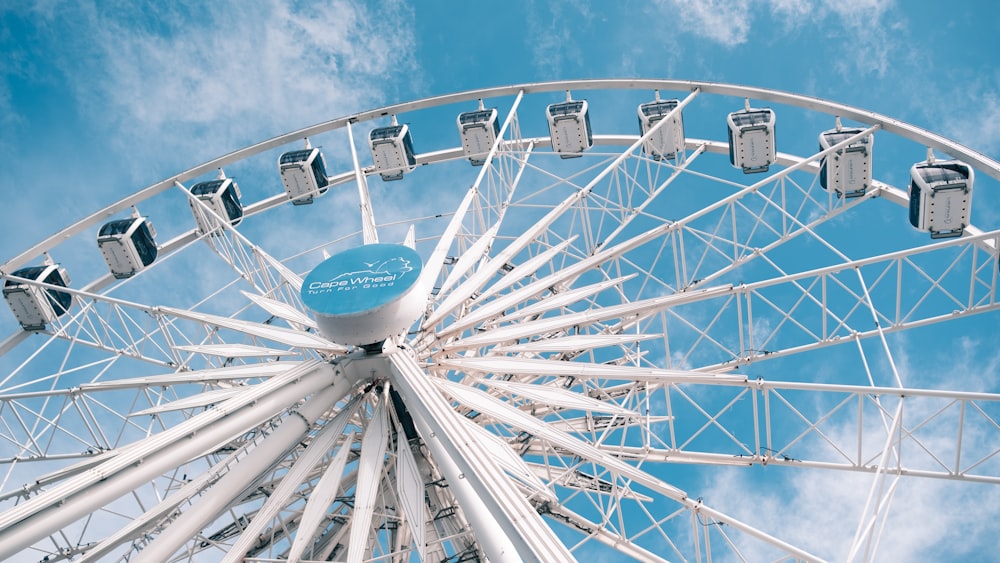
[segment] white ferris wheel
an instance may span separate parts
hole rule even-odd
[[[901,356],[948,354],[960,335],[997,329],[999,229],[969,217],[997,217],[1000,164],[946,138],[879,114],[807,96],[745,86],[666,80],[590,80],[500,87],[419,100],[338,118],[235,151],[143,189],[37,243],[2,266],[3,295],[19,325],[0,347],[0,559],[22,561],[548,561],[628,559],[652,561],[876,559],[909,483],[947,480],[972,488],[1000,485],[1000,392],[972,372],[957,389],[901,366]],[[831,497],[828,504],[853,503],[850,533],[833,554],[767,516],[711,495],[712,476],[733,474],[782,500],[789,475],[840,474],[862,482],[860,501]]]

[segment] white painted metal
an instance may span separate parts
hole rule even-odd
[[[560,447],[565,449],[584,459],[596,462],[619,475],[626,476],[643,485],[685,506],[690,510],[710,514],[716,519],[738,528],[785,550],[803,560],[820,560],[814,556],[774,538],[739,521],[707,507],[699,501],[692,501],[685,492],[661,481],[608,454],[600,449],[561,432],[477,389],[445,380],[436,380],[441,387],[454,396],[460,396],[465,404],[469,404],[493,417],[515,425]]]
[[[468,431],[476,436],[477,442],[489,455],[498,466],[527,490],[527,495],[535,502],[556,502],[557,498],[552,490],[540,479],[536,477],[528,463],[513,450],[508,443],[480,426],[465,419],[459,419],[463,421]]]
[[[388,423],[386,409],[386,403],[388,399],[388,388],[376,397],[377,401],[362,440],[357,482],[355,490],[354,513],[350,521],[351,529],[347,557],[348,563],[360,563],[365,556],[372,531],[372,521],[376,507],[376,492],[381,482],[385,455],[388,444]]]
[[[433,453],[468,518],[487,557],[492,561],[569,561],[574,559],[563,545],[541,521],[537,513],[508,481],[484,452],[476,447],[476,442],[449,406],[405,350],[397,350],[390,353],[390,370],[393,384],[417,415],[414,420],[427,446]]]
[[[538,478],[556,482],[561,486],[587,491],[599,491],[614,488],[613,483],[585,473],[579,470],[565,471],[560,472],[547,465],[541,464],[529,464],[528,467]],[[627,487],[619,487],[618,493],[624,498],[630,498],[646,502],[652,502],[654,498],[637,493]]]
[[[495,224],[483,236],[478,238],[470,248],[458,258],[456,264],[452,267],[447,279],[441,285],[437,290],[441,293],[447,293],[462,277],[466,276],[476,263],[485,259],[486,254],[495,238],[500,226],[499,224]]]
[[[164,413],[166,412],[198,407],[204,407],[218,403],[228,399],[239,393],[245,389],[233,389],[221,388],[194,395],[138,411],[133,414],[136,416],[141,416]]]
[[[317,530],[328,508],[333,501],[340,487],[342,473],[354,440],[354,433],[347,435],[340,447],[338,452],[314,490],[307,503],[288,557],[289,562],[297,562],[315,538]]]
[[[430,257],[425,264],[420,286],[425,289],[425,294],[429,295],[449,250],[452,246],[456,235],[463,224],[463,220],[476,198],[480,197],[481,185],[498,154],[498,150],[503,146],[501,142],[512,128],[517,110],[523,97],[519,92],[500,129],[495,143],[487,155],[474,183],[466,194]],[[474,257],[489,248],[503,217],[506,207],[519,182],[520,175],[527,161],[526,154],[520,164],[517,177],[509,185],[496,222],[491,226],[489,231],[476,242],[471,253]],[[445,287],[455,283],[454,279],[450,278],[445,281]],[[473,258],[463,264],[464,267],[471,267]]]
[[[309,473],[334,446],[342,439],[349,420],[354,414],[358,401],[355,400],[341,409],[333,419],[328,422],[310,442],[304,453],[300,456],[269,497],[262,508],[258,510],[244,532],[222,560],[223,563],[234,563],[243,559],[258,537],[265,532],[265,528],[284,506],[295,491],[308,477]],[[300,525],[299,531],[305,540],[308,535]],[[345,449],[349,449],[348,443]]]
[[[494,296],[526,277],[532,276],[543,265],[550,262],[553,258],[562,253],[578,238],[574,236],[519,264],[509,271],[502,275],[498,281],[489,287],[481,291],[477,299],[486,299]],[[468,323],[467,318],[463,317],[463,324]],[[467,315],[475,317],[477,315]]]
[[[627,409],[622,408],[615,404],[606,403],[562,388],[549,385],[535,385],[509,381],[489,379],[482,379],[478,383],[506,392],[511,393],[539,404],[559,408],[610,413],[625,416],[629,416],[637,414]]]
[[[461,286],[454,291],[422,325],[426,328],[434,325],[445,315],[453,310],[455,306],[471,297],[473,293],[477,292],[496,274],[508,264],[513,257],[520,252],[565,213],[575,204],[582,200],[606,177],[614,171],[625,161],[627,156],[635,151],[647,139],[665,124],[661,120],[619,155],[582,189],[574,192],[524,232],[514,241],[502,250],[491,260],[476,272]]]
[[[502,327],[486,332],[467,337],[446,345],[443,349],[452,350],[500,343],[573,326],[611,319],[629,317],[641,317],[654,314],[663,309],[677,306],[694,301],[700,301],[710,296],[724,295],[733,291],[732,287],[720,286],[714,288],[670,295],[629,303],[530,321]]]
[[[87,550],[78,561],[82,562],[98,561],[121,544],[138,534],[143,533],[176,509],[178,505],[186,501],[208,486],[222,477],[233,463],[246,454],[246,450],[255,444],[249,443],[244,446],[207,471],[196,477],[188,482],[174,493],[155,506],[143,513],[141,517],[133,519],[130,524],[118,530],[106,538],[98,545]]]
[[[302,348],[320,350],[332,352],[346,352],[345,346],[335,344],[321,337],[306,332],[246,321],[171,308],[161,308],[161,311],[174,317],[195,320],[205,324],[231,329],[244,334],[258,337],[296,348]]]
[[[574,276],[587,269],[589,264],[577,267],[566,268],[548,277],[513,291],[504,297],[492,300],[475,309],[459,320],[437,334],[446,335],[459,332],[461,328],[468,328],[485,320],[495,318],[503,314],[503,321],[511,321],[527,317],[535,317],[547,312],[561,308],[618,285],[632,277],[628,276],[621,277],[578,288],[556,292],[551,291],[560,286],[563,281]],[[516,304],[529,302],[534,297],[539,297],[538,301],[514,311],[505,312]],[[546,291],[551,292],[547,295],[540,295]]]
[[[561,352],[569,350],[586,350],[661,338],[661,335],[632,334],[602,334],[600,335],[579,335],[558,337],[520,344],[496,346],[493,350],[497,352],[511,353],[522,352]]]
[[[166,386],[175,384],[192,383],[211,383],[230,380],[241,380],[250,377],[268,377],[286,372],[297,364],[293,362],[274,361],[261,364],[241,365],[219,368],[184,372],[137,378],[80,384],[79,389],[85,391],[93,391],[123,389],[138,387]]]
[[[354,170],[354,176],[358,189],[360,204],[360,213],[363,230],[363,239],[365,244],[374,244],[379,242],[377,230],[366,177],[359,162],[351,125],[352,121],[348,121],[346,125]]]
[[[167,560],[190,539],[228,508],[234,499],[259,482],[264,475],[297,444],[307,435],[316,419],[345,396],[356,382],[342,377],[326,382],[327,386],[318,391],[303,404],[294,410],[295,415],[284,418],[280,425],[243,459],[238,462],[191,507],[167,526],[155,539],[141,551],[137,560],[141,563],[153,563]]]
[[[733,96],[836,115],[864,124],[860,134],[897,135],[970,163],[980,171],[976,205],[992,200],[990,179],[1000,179],[996,161],[926,131],[875,114],[813,98],[754,88],[678,81],[600,80],[523,85],[443,96],[349,116],[285,135],[191,169],[85,218],[1,267],[6,275],[47,251],[64,258],[62,245],[139,202],[154,219],[170,206],[168,189],[274,148],[347,127],[353,165],[330,176],[331,188],[357,182],[362,213],[312,248],[268,223],[266,214],[289,200],[283,191],[247,204],[239,231],[223,220],[213,235],[199,237],[194,227],[161,244],[158,262],[125,281],[104,274],[67,289],[75,306],[30,339],[22,330],[0,343],[6,370],[0,378],[0,553],[17,558],[31,549],[51,558],[136,557],[214,560],[221,551],[251,560],[452,558],[564,560],[599,553],[645,561],[755,559],[752,543],[778,559],[814,560],[813,545],[793,546],[763,531],[762,519],[742,521],[690,498],[671,480],[687,466],[768,466],[767,471],[836,471],[870,476],[869,496],[847,551],[870,560],[894,526],[892,505],[913,477],[1000,486],[1000,394],[905,388],[906,374],[890,367],[899,348],[892,334],[922,327],[951,342],[950,326],[974,326],[985,336],[999,305],[996,226],[969,225],[963,237],[932,244],[906,240],[905,191],[874,179],[865,195],[847,200],[818,188],[819,159],[837,149],[776,153],[771,174],[753,183],[711,169],[729,149],[724,141],[688,138],[677,162],[642,155],[643,138],[597,130],[592,148],[578,158],[553,164],[546,137],[522,138],[518,112],[525,96],[569,89],[673,89],[692,114],[704,97]],[[298,299],[301,276],[321,255],[378,239],[376,229],[396,233],[426,259],[419,290],[427,312],[414,328],[378,348],[352,352],[319,336]],[[482,168],[469,167],[461,146],[417,155],[417,164],[460,170],[466,177],[427,189],[417,169],[391,189],[436,196],[420,205],[382,205],[381,194],[366,192],[367,169],[358,162],[350,128],[373,119],[472,100],[509,96],[496,106],[511,108]],[[328,401],[303,420],[299,400],[329,385],[381,410],[350,412]],[[184,295],[142,285],[191,255],[206,269],[198,284],[169,284]],[[846,232],[837,225],[888,201],[886,236]],[[771,380],[770,360],[813,354],[792,383]],[[812,367],[846,349],[860,356],[861,370],[844,367],[834,381]],[[348,418],[362,445],[365,468],[351,451],[355,437],[329,425]],[[911,163],[886,163],[874,154],[873,173],[903,174]],[[295,209],[298,217],[337,201],[333,198]],[[208,276],[212,261],[224,265],[225,279]],[[287,260],[277,260],[261,247],[277,247]],[[335,455],[322,455],[326,443],[340,443]],[[898,247],[884,244],[903,231]],[[796,149],[781,136],[778,149]]]
[[[407,247],[412,249],[416,249],[416,240],[415,229],[413,225],[411,225],[407,232],[406,236],[402,244]]]
[[[252,390],[142,443],[131,446],[117,456],[62,483],[0,515],[0,558],[6,558],[91,511],[94,504],[103,505],[132,490],[140,483],[191,458],[216,449],[246,428],[266,420],[301,397],[331,384],[331,371],[314,364],[307,363],[283,376],[275,377]],[[301,380],[299,385],[287,385],[289,380]]]
[[[424,561],[427,557],[424,506],[424,481],[420,473],[410,445],[407,440],[397,440],[396,455],[397,462],[396,471],[397,478],[396,487],[402,509],[408,528],[413,536],[413,540],[420,560]],[[396,427],[397,436],[405,435],[405,429],[398,425]]]
[[[242,294],[273,316],[281,318],[290,322],[293,327],[316,329],[315,321],[297,309],[285,303],[254,294],[249,292],[241,291]]]
[[[66,229],[38,243],[4,264],[0,271],[12,272],[63,239],[74,236],[96,226],[108,216],[125,210],[172,187],[174,181],[183,182],[271,149],[328,131],[346,127],[350,123],[359,123],[392,114],[399,114],[440,105],[487,98],[569,90],[624,89],[675,91],[689,92],[698,89],[703,93],[754,99],[795,106],[872,125],[878,123],[886,130],[966,161],[1000,180],[1000,162],[942,136],[884,115],[813,97],[758,87],[691,81],[642,79],[606,79],[599,80],[546,82],[475,90],[383,107],[335,119],[278,136],[199,165],[170,178],[152,185],[104,209],[82,219]]]
[[[478,316],[475,312],[470,315],[473,320],[467,323],[455,322],[456,330],[504,309],[517,302],[523,302],[548,288],[553,287],[574,278],[585,271],[619,257],[625,253],[666,234],[676,232],[683,222],[669,223],[650,229],[630,239],[554,272],[547,278],[537,280],[527,286],[509,294],[486,307],[483,314]],[[736,194],[687,218],[687,221],[707,212],[732,203],[744,196],[758,192],[763,186],[806,166],[811,160],[801,160],[768,178],[755,183]],[[597,182],[622,162],[620,156],[612,165],[606,168],[587,187],[573,194],[554,209],[535,227],[546,226],[563,214],[578,199],[593,189]],[[495,266],[490,269],[483,268],[464,285],[452,294],[452,300],[456,295],[467,297],[479,290],[482,285],[478,280],[495,274],[508,262],[495,259],[489,263]],[[871,134],[871,130],[865,130],[820,152],[817,157],[823,156],[848,145],[866,135]],[[505,251],[510,254],[520,249],[539,233],[541,229],[528,231]],[[663,125],[661,120],[639,140],[652,135]],[[451,311],[451,304],[446,300],[437,311]],[[432,316],[425,322],[425,326],[431,325],[441,314]],[[633,152],[637,144],[633,143],[628,150]]]
[[[301,353],[291,350],[241,344],[206,344],[202,345],[176,346],[174,350],[190,352],[225,358],[234,358],[239,357],[252,358],[297,356]]]

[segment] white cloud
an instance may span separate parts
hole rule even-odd
[[[14,142],[13,130],[24,122],[23,118],[17,111],[13,104],[11,86],[11,81],[18,79],[25,73],[23,68],[24,64],[19,57],[20,53],[7,53],[4,57],[0,57],[0,150],[4,150],[6,144]],[[10,40],[10,31],[0,27],[0,44],[7,44]]]
[[[67,152],[57,168],[27,146],[16,146],[14,162],[4,172],[6,182],[40,187],[14,202],[4,233],[18,233],[18,238],[7,236],[7,245],[21,247],[23,238],[37,238],[154,181],[246,145],[308,125],[399,100],[399,87],[420,91],[420,73],[416,60],[411,8],[394,0],[375,8],[345,0],[308,4],[290,0],[147,3],[53,0],[0,12],[21,26],[0,34],[21,34],[33,41],[5,42],[14,46],[0,61],[0,147],[35,135],[27,127],[45,128],[50,149]],[[34,120],[12,130],[6,126],[17,114],[5,111],[11,104]],[[154,213],[162,226],[191,220],[184,205],[178,217],[164,217],[163,209]],[[57,197],[47,190],[64,185],[69,177],[86,189],[62,189]],[[39,89],[46,98],[37,107],[21,98]]]
[[[835,3],[823,3],[826,8],[842,17],[846,20],[851,21],[869,20],[873,17],[877,19],[895,3],[895,0],[845,0]],[[777,0],[776,3],[782,3],[781,0]]]
[[[968,84],[953,96],[947,97],[952,108],[945,116],[946,122],[938,124],[944,134],[966,145],[996,158],[1000,157],[1000,98],[996,89],[1000,84],[994,83],[992,89],[985,85],[976,84],[970,89]]]
[[[805,18],[811,14],[816,7],[813,1],[809,0],[770,0],[771,10],[776,14],[783,17],[791,19],[793,18],[798,19]]]
[[[848,76],[853,70],[883,78],[890,69],[890,62],[895,55],[904,54],[893,47],[898,43],[896,38],[897,26],[903,25],[898,21],[888,26],[884,17],[892,5],[891,0],[853,0],[839,3],[830,3],[826,8],[840,19],[845,29],[843,49],[846,54],[844,61],[840,66],[841,72]]]
[[[560,79],[568,67],[579,68],[583,63],[582,46],[577,44],[576,39],[581,36],[580,30],[572,28],[573,24],[580,24],[581,17],[584,25],[588,25],[592,17],[586,4],[582,3],[547,3],[542,7],[533,3],[527,10],[528,35],[531,39],[532,60],[539,74],[547,79]]]
[[[804,468],[773,467],[760,470],[729,470],[712,472],[703,490],[697,490],[707,504],[828,560],[845,560],[875,478],[874,474]],[[1000,491],[991,485],[924,478],[902,477],[888,512],[888,521],[874,560],[885,561],[947,560],[978,559],[995,543],[996,522],[1000,515]],[[1000,355],[990,340],[967,337],[956,338],[945,352],[928,353],[916,339],[893,334],[893,356],[907,386],[970,390],[993,389],[1000,375]],[[946,465],[954,460],[958,406],[943,399],[910,397],[906,402],[903,425],[920,443]],[[996,425],[970,408],[964,418],[963,461],[967,465],[995,450]],[[854,412],[837,421],[834,416],[820,427],[825,435],[848,452],[858,439]],[[902,462],[905,467],[941,471],[941,465],[909,438],[903,443]],[[875,455],[886,436],[880,420],[868,416],[863,432],[867,459]],[[823,447],[815,447],[813,453],[795,451],[800,459],[823,459]],[[996,465],[984,464],[972,472],[989,475]],[[885,359],[868,357],[877,371]],[[749,560],[762,560],[762,554],[749,553]],[[986,413],[994,412],[987,404],[982,406]],[[886,402],[887,411],[892,411],[894,403]],[[977,383],[969,383],[973,373]]]
[[[63,53],[59,61],[84,112],[107,119],[109,128],[122,134],[125,146],[142,143],[168,150],[193,145],[213,155],[271,135],[370,107],[386,98],[385,83],[396,83],[398,75],[415,74],[412,31],[407,24],[408,7],[394,2],[375,11],[362,4],[342,1],[304,5],[278,0],[250,4],[232,1],[114,9],[105,5],[53,11],[62,33],[86,36],[86,42],[69,41],[73,52]]]
[[[375,6],[343,0],[310,4],[289,0],[147,3],[52,0],[0,10],[0,17],[10,17],[18,26],[0,27],[0,39],[14,37],[11,51],[0,58],[0,148],[34,136],[29,127],[52,129],[58,166],[37,148],[20,143],[3,175],[4,185],[30,187],[25,197],[11,200],[3,232],[5,257],[140,187],[237,148],[301,127],[400,99],[396,88],[421,89],[410,7],[394,0]],[[184,201],[178,206],[144,203],[138,207],[160,227],[160,243],[179,229],[194,226]],[[82,266],[102,265],[92,240],[81,253],[57,248],[53,258],[69,266],[77,282],[87,279]],[[280,186],[272,160],[265,173],[242,183],[245,201],[255,201],[257,193]],[[6,125],[18,116],[7,108],[23,111],[32,121],[12,132]],[[47,98],[35,106],[23,98],[39,89]],[[50,107],[64,109],[59,115],[42,114]]]
[[[750,0],[699,0],[695,1],[675,0],[663,0],[660,5],[678,20],[682,29],[697,36],[703,37],[729,47],[745,43],[751,26],[752,13]]]
[[[765,491],[737,472],[726,472],[704,496],[707,503],[775,535],[779,538],[829,560],[846,560],[873,479],[872,475],[827,471],[774,468],[770,471],[785,471],[782,486]],[[974,555],[991,541],[995,521],[1000,512],[996,507],[1000,496],[993,488],[934,480],[904,478],[899,485],[890,509],[889,520],[873,560],[890,561],[936,560],[947,554],[959,557]],[[750,560],[762,560],[762,554],[746,553]]]
[[[840,2],[823,2],[815,0],[760,0],[767,4],[773,16],[787,28],[797,28],[806,23],[817,25],[826,32],[827,37],[816,39],[821,42],[835,47],[840,54],[832,63],[837,71],[846,76],[852,76],[858,73],[871,74],[882,77],[890,70],[890,59],[903,53],[894,48],[897,31],[906,23],[902,18],[887,22],[895,5],[895,0],[847,0]]]
[[[859,72],[883,77],[889,69],[890,55],[894,54],[892,33],[902,24],[897,21],[887,25],[886,19],[895,4],[894,0],[855,0],[833,3],[810,0],[659,0],[660,11],[678,22],[678,30],[729,48],[755,43],[759,39],[772,40],[781,36],[773,27],[778,26],[786,30],[800,29],[807,24],[830,30],[830,36],[819,40],[824,45],[836,45],[841,54],[831,63],[842,75],[854,75]]]
[[[5,145],[10,141],[8,132],[12,129],[14,124],[20,120],[19,116],[12,107],[10,91],[5,83],[0,82],[0,151],[2,151]]]

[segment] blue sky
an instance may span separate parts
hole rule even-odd
[[[2,190],[21,193],[7,204],[0,236],[5,257],[24,247],[16,241],[52,233],[80,212],[90,211],[179,170],[257,140],[305,125],[386,103],[486,86],[566,78],[643,76],[741,83],[812,94],[884,113],[951,136],[994,156],[1000,153],[1000,70],[995,61],[1000,8],[977,2],[958,2],[943,11],[936,3],[863,0],[832,3],[789,0],[714,2],[617,2],[613,10],[601,3],[545,2],[488,3],[474,9],[457,2],[301,3],[270,0],[246,7],[240,2],[174,3],[168,8],[124,2],[66,2],[44,0],[0,9],[0,143],[5,165],[0,173]]]
[[[572,78],[643,77],[729,82],[809,94],[884,113],[953,138],[1000,159],[1000,5],[968,0],[947,4],[926,1],[848,0],[834,3],[804,0],[557,2],[304,2],[272,0],[250,3],[236,1],[152,3],[39,0],[0,7],[0,184],[6,203],[0,214],[0,262],[77,219],[169,175],[247,144],[313,123],[394,102],[488,86]],[[822,502],[822,495],[853,486],[847,480],[789,482],[802,502]],[[774,500],[744,492],[750,504],[774,508],[776,526],[794,528],[794,512],[777,510]],[[916,503],[939,503],[953,493],[947,486],[933,482],[911,497]],[[718,483],[717,497],[740,490],[740,477],[730,475]],[[946,510],[939,527],[963,517]],[[968,526],[970,537],[984,522],[983,518]],[[917,550],[927,542],[914,541],[906,549]],[[14,325],[4,316],[5,334]]]

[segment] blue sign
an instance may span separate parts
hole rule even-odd
[[[301,294],[304,304],[316,313],[334,316],[352,316],[375,310],[399,299],[417,282],[422,268],[422,262],[418,254],[409,247],[393,244],[370,244],[339,253],[322,262],[309,273],[302,285]]]

